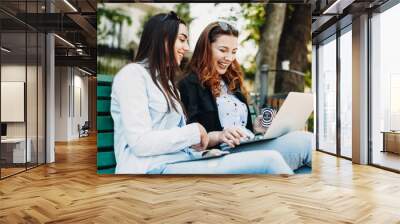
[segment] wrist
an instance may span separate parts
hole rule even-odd
[[[220,132],[218,131],[212,131],[214,132],[210,132],[208,133],[209,141],[209,147],[212,147],[220,143]]]
[[[186,125],[184,128],[188,129],[186,133],[191,137],[189,137],[187,138],[191,145],[199,144],[201,141],[201,131],[199,125],[195,124],[196,123],[193,123]]]
[[[216,137],[218,144],[219,144],[223,142],[222,138],[223,134],[222,136],[223,132],[224,131],[217,131],[216,133],[217,139]]]
[[[267,128],[262,128],[258,129],[254,129],[255,134],[265,134],[267,130]]]

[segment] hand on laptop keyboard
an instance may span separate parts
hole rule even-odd
[[[243,127],[242,129],[245,134],[246,134],[246,138],[249,139],[253,139],[255,136],[251,131],[246,128]]]
[[[223,132],[227,132],[226,138],[224,141],[223,137],[221,142],[222,144],[220,145],[221,149],[224,148],[233,148],[241,143],[249,141],[254,139],[255,137],[255,135],[249,130],[244,127],[233,127],[225,129],[224,130]],[[233,130],[236,132],[241,132],[240,137],[238,140],[235,136],[235,139],[232,139],[228,137],[233,135],[228,134]]]
[[[240,144],[240,141],[244,138],[248,138],[246,137],[250,135],[245,130],[245,128],[237,127],[230,127],[225,129],[219,133],[219,135],[218,139],[219,143],[224,143],[228,145],[229,147],[234,148],[235,146]]]

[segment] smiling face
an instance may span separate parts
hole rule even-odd
[[[185,53],[189,50],[188,39],[188,32],[187,28],[184,24],[180,24],[179,26],[177,38],[176,38],[174,46],[174,51],[175,59],[178,65],[180,65]]]
[[[219,75],[224,75],[228,68],[236,58],[236,55],[238,47],[238,38],[234,36],[230,35],[221,35],[211,44],[212,54],[212,63]]]

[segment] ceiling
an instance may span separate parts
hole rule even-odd
[[[61,65],[78,66],[95,74],[96,68],[96,12],[97,4],[96,0],[0,0],[0,24],[3,35],[5,39],[2,42],[3,46],[13,50],[9,55],[26,55],[25,48],[25,35],[17,35],[17,33],[34,32],[42,33],[48,32],[57,34],[55,41],[56,66]],[[33,55],[37,50],[33,44],[27,44],[28,57],[32,51]],[[28,42],[31,38],[31,35],[27,34]]]

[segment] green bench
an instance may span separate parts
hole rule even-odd
[[[97,139],[97,146],[98,150],[97,155],[97,174],[114,174],[115,170],[116,162],[114,154],[114,138],[113,120],[110,113],[111,88],[113,77],[112,75],[98,74],[97,77],[97,132],[98,130]]]

